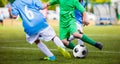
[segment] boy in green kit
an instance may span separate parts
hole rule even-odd
[[[49,4],[48,2],[46,6],[46,7],[50,5],[59,4],[60,8],[60,20],[59,24],[60,22],[59,26],[60,34],[60,38],[64,44],[65,45],[67,45],[65,46],[72,49],[76,46],[72,43],[70,43],[68,42],[68,38],[69,38],[71,34],[76,38],[81,39],[81,40],[94,46],[101,50],[103,48],[102,44],[97,42],[93,40],[87,36],[83,34],[79,34],[77,30],[77,27],[75,22],[76,22],[75,16],[74,12],[76,8],[77,9],[82,13],[83,13],[83,25],[86,26],[90,23],[86,21],[86,12],[84,8],[79,2],[78,0],[50,0]]]

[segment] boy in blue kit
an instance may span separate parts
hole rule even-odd
[[[63,55],[64,57],[69,58],[71,57],[69,53],[69,51],[68,53],[65,49],[65,47],[61,41],[56,35],[54,31],[48,24],[46,21],[46,20],[43,15],[39,10],[43,9],[44,7],[40,1],[38,0],[16,0],[12,3],[12,7],[8,9],[11,10],[11,14],[13,18],[15,18],[19,15],[22,19],[23,22],[22,22],[24,29],[24,30],[26,34],[26,38],[27,42],[29,42],[31,44],[35,42],[38,47],[39,48],[40,48],[42,52],[46,55],[48,56],[42,59],[53,60],[51,61],[56,60],[56,58],[53,53],[49,50],[45,44],[43,43],[42,42],[39,38],[40,36],[43,40],[48,41],[53,40],[53,41],[58,47],[58,51],[60,51]]]

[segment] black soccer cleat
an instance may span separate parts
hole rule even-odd
[[[101,50],[102,50],[103,46],[101,43],[97,42],[96,42],[94,46]]]

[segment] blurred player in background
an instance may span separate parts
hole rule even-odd
[[[39,49],[41,49],[42,52],[46,55],[48,56],[43,58],[43,59],[48,60],[52,60],[50,61],[56,60],[56,58],[53,53],[49,50],[45,44],[43,43],[42,42],[39,38],[39,37],[46,41],[50,41],[51,40],[57,45],[58,49],[58,51],[60,51],[63,55],[64,56],[68,58],[70,58],[71,57],[69,53],[69,51],[68,53],[65,49],[65,47],[61,41],[56,35],[54,31],[48,24],[45,18],[41,12],[39,11],[44,8],[44,7],[40,1],[38,0],[16,0],[12,3],[12,7],[9,8],[10,11],[13,18],[15,18],[19,15],[22,18],[24,30],[26,34],[26,38],[27,42],[29,42],[31,44],[35,42]]]
[[[65,45],[69,48],[73,49],[74,47],[73,43],[69,43],[69,41],[68,40],[71,34],[76,38],[80,39],[85,42],[96,47],[101,50],[103,48],[102,44],[95,41],[84,34],[82,34],[78,33],[77,27],[76,24],[75,14],[74,13],[76,12],[74,12],[76,9],[80,11],[81,12],[83,16],[82,20],[84,20],[82,22],[84,26],[87,26],[89,23],[86,18],[86,13],[85,9],[80,3],[78,0],[49,0],[51,1],[47,3],[46,6],[47,7],[51,5],[58,4],[59,4],[60,8],[60,23],[59,21],[60,25],[59,23],[60,29],[59,27],[60,31],[60,38],[64,44]]]

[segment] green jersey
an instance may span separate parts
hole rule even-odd
[[[80,4],[78,0],[50,0],[50,5],[57,4],[59,4],[60,8],[60,27],[67,27],[72,24],[72,23],[76,21],[74,12],[75,10],[76,9],[77,9],[81,12],[83,13],[85,11],[84,7]]]

